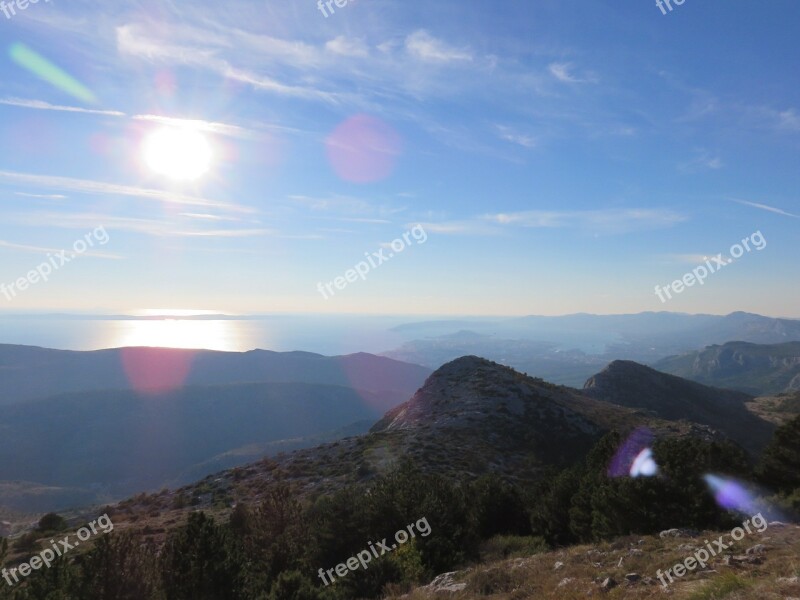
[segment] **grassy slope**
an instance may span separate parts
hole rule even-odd
[[[793,525],[779,526],[773,525],[761,534],[749,535],[731,547],[731,553],[742,556],[749,547],[762,543],[766,548],[761,565],[724,566],[722,558],[714,558],[705,572],[694,572],[678,579],[665,590],[655,577],[657,570],[664,570],[691,555],[706,539],[711,540],[730,532],[704,532],[699,538],[673,538],[661,539],[657,536],[631,536],[600,544],[575,546],[561,550],[481,564],[467,570],[454,573],[453,582],[467,584],[463,591],[433,593],[424,587],[415,589],[408,595],[390,595],[390,600],[426,600],[431,598],[517,600],[533,598],[537,600],[576,600],[591,597],[644,599],[669,597],[678,600],[744,599],[777,600],[800,597],[800,527]],[[607,592],[601,591],[601,582],[608,577],[614,578],[619,585]],[[634,584],[626,584],[625,574],[638,573],[643,579]]]

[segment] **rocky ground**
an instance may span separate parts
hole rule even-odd
[[[710,541],[730,532],[694,532],[674,529],[657,536],[629,537],[591,546],[583,545],[556,551],[486,563],[466,570],[441,575],[428,585],[390,598],[408,600],[448,599],[455,600],[478,598],[513,600],[567,600],[590,597],[607,598],[673,598],[677,600],[745,600],[800,600],[800,526],[774,522],[762,533],[754,532],[713,558],[705,569],[697,569],[684,575],[665,587],[657,577],[657,571],[663,572],[706,546],[705,539]]]

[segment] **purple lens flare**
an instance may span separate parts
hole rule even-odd
[[[638,428],[630,435],[617,452],[611,462],[608,471],[609,477],[651,477],[657,475],[658,467],[653,455],[651,447],[654,440],[654,434],[647,428]]]

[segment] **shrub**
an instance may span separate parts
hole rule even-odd
[[[56,513],[48,513],[41,518],[38,523],[38,530],[41,532],[57,532],[65,530],[67,526],[65,519]]]
[[[18,538],[14,544],[14,547],[17,552],[26,553],[33,553],[39,550],[40,546],[38,542],[39,537],[39,533],[35,532],[29,532]]]

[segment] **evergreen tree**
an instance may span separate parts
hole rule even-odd
[[[162,552],[161,561],[161,579],[167,600],[244,600],[237,589],[240,578],[239,568],[235,561],[230,560],[227,537],[224,530],[202,512],[196,512],[190,514],[186,525],[177,530],[170,535]]]
[[[762,455],[758,470],[760,480],[771,489],[788,494],[800,488],[800,415],[779,427]]]

